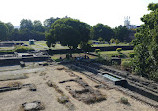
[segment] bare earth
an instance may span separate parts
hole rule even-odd
[[[155,109],[148,105],[130,97],[126,95],[121,92],[114,89],[102,88],[97,88],[94,86],[99,85],[93,81],[89,79],[84,75],[78,72],[73,71],[61,65],[56,65],[58,66],[49,66],[41,67],[45,69],[43,70],[38,70],[35,72],[30,72],[26,75],[29,77],[25,79],[16,80],[2,81],[0,81],[0,87],[3,87],[12,82],[20,82],[23,84],[33,84],[37,87],[37,91],[30,91],[28,87],[22,89],[5,92],[0,93],[0,111],[20,111],[20,105],[26,102],[30,102],[38,100],[42,102],[46,108],[42,111],[69,111],[70,109],[64,104],[59,103],[57,99],[57,98],[61,96],[61,95],[55,88],[51,87],[50,87],[46,84],[49,80],[56,84],[63,92],[67,97],[69,97],[70,102],[74,105],[75,109],[71,109],[73,110],[78,111],[158,111],[157,109]],[[107,96],[107,100],[88,105],[72,97],[72,96],[66,88],[66,87],[70,87],[75,90],[79,90],[83,88],[80,85],[75,82],[66,82],[61,84],[60,82],[66,80],[74,79],[75,77],[70,74],[78,75],[77,76],[82,78],[83,82],[84,81],[95,90],[99,90],[102,94]],[[123,97],[127,98],[130,104],[128,105],[119,102],[119,101],[121,97]],[[27,73],[27,71],[23,72]]]

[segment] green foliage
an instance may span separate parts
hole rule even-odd
[[[96,25],[91,28],[91,33],[90,31],[91,38],[96,40],[100,38],[104,39],[102,40],[109,41],[113,36],[114,38],[114,33],[112,29],[110,29],[112,28],[106,25],[100,24],[98,24]]]
[[[129,68],[131,71],[132,64],[131,60],[124,60],[121,62],[121,66],[124,70],[128,70],[129,72]]]
[[[33,28],[34,31],[43,32],[45,31],[44,27],[43,27],[41,22],[39,20],[35,20],[33,23],[33,26],[34,30]]]
[[[128,99],[124,97],[121,97],[120,102],[127,105],[128,103],[129,105]]]
[[[51,44],[53,44],[57,41],[60,41],[60,44],[64,46],[68,46],[71,49],[76,49],[81,42],[88,42],[89,38],[90,38],[89,36],[90,30],[90,26],[85,23],[81,22],[78,20],[73,19],[69,18],[64,18],[57,20],[54,24],[53,22],[51,29],[50,28],[48,36],[46,36],[46,40],[49,41],[51,41]]]
[[[9,31],[8,28],[4,23],[0,22],[0,40],[5,41],[3,40],[7,40],[8,32]]]
[[[52,18],[47,19],[44,21],[44,25],[46,29],[47,33],[51,28],[51,25],[56,21],[61,18],[56,18],[50,17]]]
[[[92,51],[91,43],[89,42],[82,42],[80,43],[80,47],[83,51],[84,49],[84,52],[88,52]]]
[[[134,58],[135,54],[136,53],[129,53],[129,57],[132,58]]]
[[[115,39],[113,37],[110,41],[110,43],[114,43],[115,41]]]
[[[33,29],[33,24],[31,20],[23,19],[22,19],[20,23],[20,29],[22,30],[26,29],[31,30]]]
[[[17,29],[19,28],[14,29],[13,25],[9,23],[6,24],[9,30],[9,40],[19,40],[17,41],[21,40],[25,40],[26,41],[30,39],[40,40],[44,40],[45,38],[45,29],[42,25],[42,24],[39,20],[35,20],[33,23],[31,20],[26,19],[22,19],[20,25],[20,29]]]
[[[33,51],[35,49],[30,48],[32,47],[20,46],[16,46],[14,50],[16,52],[22,52]]]
[[[122,48],[117,48],[116,50],[119,54],[122,50]]]
[[[150,3],[148,6],[148,10],[152,10],[153,11],[157,9],[158,7],[158,3]]]
[[[158,73],[154,73],[158,71],[158,21],[158,9],[157,4],[149,4],[148,8],[151,10],[152,10],[149,14],[145,15],[141,18],[142,22],[144,22],[144,23],[141,27],[137,29],[137,33],[135,34],[136,38],[133,42],[134,46],[135,46],[134,49],[135,55],[133,61],[133,68],[136,73],[146,77],[148,78],[155,79],[157,77]]]
[[[98,40],[99,41],[101,42],[103,39],[102,37],[99,37]]]
[[[119,58],[124,58],[126,56],[124,54],[120,53],[118,55]]]
[[[114,28],[115,35],[115,39],[117,39],[122,42],[130,40],[129,39],[129,30],[124,26],[119,26]],[[116,41],[115,40],[115,42],[116,42]]]
[[[120,43],[120,42],[117,38],[115,41],[116,45]]]
[[[99,54],[98,53],[102,50],[98,49],[95,49],[95,53]]]

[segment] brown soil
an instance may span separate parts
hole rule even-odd
[[[30,91],[28,87],[25,87],[21,89],[17,90],[9,91],[1,93],[0,94],[0,111],[18,111],[23,103],[28,102],[36,101],[37,100],[41,101],[44,105],[45,109],[42,111],[67,111],[71,110],[68,108],[69,105],[65,105],[58,102],[58,98],[62,95],[53,87],[48,86],[47,83],[49,80],[56,84],[58,88],[62,91],[65,96],[69,98],[70,103],[74,104],[75,109],[71,109],[77,111],[157,111],[157,110],[150,106],[144,103],[130,97],[126,95],[121,92],[114,89],[103,88],[101,87],[97,88],[94,86],[99,85],[99,84],[89,79],[84,75],[78,72],[72,71],[61,65],[56,65],[58,66],[48,66],[45,67],[44,66],[45,70],[40,70],[36,72],[31,72],[27,74],[29,78],[17,80],[1,81],[0,83],[0,87],[2,87],[6,86],[10,83],[18,82],[22,84],[34,84],[38,90],[34,91]],[[72,96],[67,89],[67,87],[71,87],[74,90],[82,90],[83,86],[73,81],[71,82],[59,83],[59,82],[68,80],[73,79],[77,78],[75,77],[79,77],[92,88],[95,90],[97,90],[107,97],[107,100],[106,100],[92,104],[86,104],[82,101],[80,101]],[[130,105],[126,105],[119,102],[119,101],[121,97],[123,97],[127,98]],[[57,69],[62,69],[60,70]]]

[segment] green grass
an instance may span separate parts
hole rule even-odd
[[[110,57],[113,55],[118,54],[118,52],[116,51],[103,51],[99,53],[102,55],[106,55]],[[123,50],[120,52],[124,54],[128,57],[129,57],[129,53],[135,52],[132,50]]]
[[[46,43],[46,41],[35,41],[35,45],[30,45],[31,47],[37,49],[41,50],[45,50],[49,48]],[[125,44],[126,43],[118,43],[120,44],[115,45],[117,44],[109,44],[111,45],[107,44],[93,44],[92,47],[100,47],[113,46],[129,46],[129,43]],[[51,47],[52,50],[61,49],[70,49],[66,46],[61,46],[61,44],[56,44],[55,47]],[[29,45],[29,41],[16,41],[18,42],[22,42],[28,45]]]
[[[51,59],[55,60],[56,61],[57,60],[58,61],[61,56],[63,60],[65,57],[66,59],[66,54],[56,54],[52,56],[51,55]],[[71,57],[78,57],[82,56],[82,57],[86,54],[83,53],[78,53],[80,54],[76,53],[75,53],[71,55],[73,56]],[[96,57],[97,56],[87,55],[89,58],[90,59],[95,59]]]
[[[125,44],[126,43],[118,43],[120,44],[115,45],[117,44],[92,44],[92,47],[99,47],[112,46],[129,46],[129,43]]]

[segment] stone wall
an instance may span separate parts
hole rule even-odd
[[[37,61],[41,62],[39,61],[45,61],[49,59],[51,57],[25,57],[21,58],[6,58],[0,59],[0,66],[5,66],[16,65],[20,65],[20,61],[27,62],[39,62]]]

